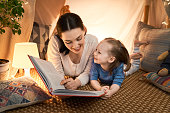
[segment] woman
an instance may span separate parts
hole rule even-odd
[[[91,35],[86,35],[86,30],[81,19],[77,14],[71,13],[66,13],[59,18],[56,29],[57,29],[58,35],[52,37],[49,42],[47,54],[48,56],[48,61],[52,62],[55,67],[60,75],[62,78],[63,76],[63,81],[61,81],[61,84],[65,86],[66,89],[76,89],[80,86],[82,86],[88,83],[89,81],[89,74],[93,57],[93,53],[97,46],[98,42],[96,37]],[[71,76],[71,78],[65,79],[64,78],[65,75]]]

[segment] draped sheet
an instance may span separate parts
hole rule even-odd
[[[36,0],[27,0],[27,3],[23,5],[23,7],[25,11],[23,15],[23,18],[19,21],[21,22],[19,22],[22,28],[21,29],[21,35],[16,34],[14,35],[13,35],[11,30],[9,28],[5,28],[6,30],[4,34],[0,35],[0,58],[3,59],[1,58],[5,59],[12,60],[12,59],[14,48],[15,43],[20,42],[25,42],[29,40],[29,36],[31,35],[32,28],[34,17],[35,10],[35,6]],[[26,2],[26,0],[24,0],[22,1]]]
[[[164,8],[162,4],[162,0],[146,0],[148,1],[142,0],[80,0],[66,0],[66,4],[70,5],[70,8],[71,12],[74,12],[80,15],[84,23],[87,28],[88,33],[92,34],[98,37],[99,41],[107,37],[113,37],[122,41],[125,45],[130,53],[132,52],[134,36],[136,28],[138,21],[143,21],[143,15],[145,4],[146,3],[151,6],[150,7],[149,18],[148,23],[157,27],[160,27],[163,20],[164,22],[166,15]]]
[[[154,26],[158,28],[166,28],[164,27],[166,26],[161,23],[167,20],[166,19],[168,16],[165,10],[162,0],[146,0],[150,2],[147,2],[150,7],[149,10],[148,24]]]
[[[84,24],[87,28],[87,33],[92,34],[98,37],[99,41],[107,37],[113,37],[122,41],[125,45],[130,53],[131,53],[133,46],[134,35],[138,21],[143,20],[143,14],[145,3],[149,4],[150,8],[148,24],[158,27],[163,27],[162,23],[167,16],[163,5],[162,0],[105,0],[51,0],[22,0],[29,3],[23,5],[25,12],[23,18],[20,22],[22,28],[21,31],[22,31],[21,35],[13,35],[11,30],[8,28],[6,28],[6,33],[0,35],[0,58],[12,60],[14,48],[15,43],[20,42],[25,42],[29,41],[29,40],[33,26],[33,22],[36,22],[40,24],[46,25],[50,25],[50,32],[49,37],[51,36],[56,25],[59,15],[60,10],[63,6],[68,4],[70,7],[70,11],[78,14],[83,19]]]
[[[21,29],[21,35],[15,34],[14,36],[9,28],[5,28],[6,30],[7,31],[3,34],[1,35],[0,33],[0,58],[7,59],[12,61],[13,56],[14,48],[15,43],[22,42],[28,42],[32,31],[34,21],[40,24],[46,25],[50,25],[52,27],[49,27],[54,29],[57,19],[59,13],[65,2],[65,0],[49,0],[51,1],[45,0],[23,0],[26,4],[23,5],[23,7],[25,11],[23,15],[23,17],[20,22],[19,22],[22,28]],[[52,29],[51,33],[53,31]],[[35,20],[34,18],[35,16]],[[54,21],[54,25],[53,23]]]
[[[23,15],[23,17],[19,22],[22,28],[21,29],[21,35],[15,34],[14,36],[9,28],[5,28],[5,30],[6,30],[4,34],[0,34],[0,59],[7,59],[11,61],[10,68],[10,75],[14,76],[17,70],[15,69],[17,68],[12,67],[12,63],[14,50],[15,43],[24,42],[28,42],[30,38],[33,26],[34,21],[39,23],[40,24],[47,24],[51,26],[50,29],[54,28],[57,20],[57,18],[61,8],[64,6],[65,0],[49,0],[51,1],[45,0],[23,0],[24,2],[23,7],[25,11]],[[52,31],[54,30],[50,30],[52,35]],[[54,22],[55,24],[52,23]]]

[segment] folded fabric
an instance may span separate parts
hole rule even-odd
[[[143,75],[144,76],[152,83],[161,89],[167,92],[170,92],[170,75],[162,77],[157,74],[158,73],[152,72],[150,72]]]

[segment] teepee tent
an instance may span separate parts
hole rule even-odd
[[[70,11],[79,15],[82,19],[87,29],[87,33],[95,35],[99,41],[107,37],[113,37],[122,41],[125,44],[130,54],[133,47],[133,43],[136,28],[138,21],[144,21],[151,25],[160,28],[166,27],[161,23],[166,21],[167,14],[166,14],[162,0],[127,0],[129,1],[121,0],[63,0],[23,0],[24,2],[23,6],[25,10],[24,15],[20,22],[21,26],[21,35],[13,35],[11,30],[8,28],[4,28],[6,29],[6,33],[0,35],[0,52],[1,50],[0,58],[12,60],[13,56],[14,48],[15,43],[20,42],[36,41],[39,40],[38,48],[44,59],[43,53],[46,41],[48,41],[53,34],[55,29],[56,23],[60,14],[61,8],[65,5],[69,5]],[[38,26],[38,32],[36,30]]]

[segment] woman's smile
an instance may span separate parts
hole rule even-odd
[[[73,48],[71,49],[77,52],[80,51],[81,47],[77,48]]]

